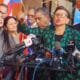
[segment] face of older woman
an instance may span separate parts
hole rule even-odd
[[[4,20],[1,12],[0,13],[0,28],[3,27]]]
[[[9,32],[13,32],[17,31],[17,22],[14,18],[10,18],[7,23],[7,27],[6,28]]]
[[[69,18],[67,16],[67,12],[63,10],[57,10],[54,15],[53,18],[55,26],[59,26],[68,24],[69,20]]]

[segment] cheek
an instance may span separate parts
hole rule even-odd
[[[10,30],[11,28],[11,26],[7,26],[6,30]]]
[[[7,26],[7,30],[11,30],[14,29],[12,25],[8,25],[10,26]]]
[[[11,27],[7,27],[7,30],[10,31],[17,31],[17,28],[15,26],[14,28],[10,26]]]
[[[2,21],[1,19],[0,26],[1,27],[2,27],[4,23],[3,19]]]
[[[40,21],[40,25],[42,25],[42,27],[45,23],[45,21]]]
[[[57,18],[53,18],[53,21],[56,22],[57,20]]]
[[[46,19],[43,19],[41,22],[44,24],[47,22]]]
[[[66,21],[66,24],[68,24],[70,20],[68,18]]]
[[[17,25],[19,24],[15,24],[16,29],[17,27]]]
[[[42,21],[41,23],[41,27],[46,27],[47,26],[47,22],[46,21]]]

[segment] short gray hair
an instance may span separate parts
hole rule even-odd
[[[39,7],[41,8],[37,8],[35,11],[35,13],[39,12],[43,14],[44,15],[48,15],[49,17],[50,14],[47,8],[43,7]]]

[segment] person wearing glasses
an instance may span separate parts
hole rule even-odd
[[[62,7],[64,6],[59,6],[59,8],[58,6],[54,12],[53,19],[55,28],[54,26],[54,29],[53,29],[49,31],[44,32],[43,37],[44,35],[44,40],[45,44],[44,42],[45,47],[49,49],[49,50],[53,50],[55,48],[55,44],[57,41],[61,44],[59,45],[65,50],[63,51],[67,51],[67,49],[71,47],[67,47],[70,45],[73,45],[74,49],[76,45],[76,47],[80,52],[80,33],[76,30],[74,29],[70,26],[68,24],[70,20],[70,15],[66,8]],[[79,79],[80,73],[79,75],[80,69],[77,69],[76,72],[76,77],[74,73],[75,72],[62,72],[56,71],[53,73],[51,73],[51,74],[53,78],[50,80],[53,80],[55,78],[55,80],[79,80],[80,78]],[[74,66],[76,67],[76,68],[80,66],[80,63],[79,66],[76,62]],[[73,54],[71,53],[75,50],[72,51],[68,50],[70,52],[72,52],[66,55]],[[67,61],[67,59],[64,60]],[[71,66],[70,68],[72,68]],[[54,75],[55,72],[55,76]]]
[[[20,29],[21,27],[22,33],[23,31],[26,35],[28,32],[28,34],[32,33],[41,37],[43,36],[41,35],[45,34],[43,33],[50,30],[51,28],[50,16],[48,15],[50,14],[48,10],[46,8],[42,7],[38,8],[35,10],[35,13],[34,17],[38,26],[38,27],[33,28],[27,27],[25,23],[19,24]],[[44,71],[46,70],[42,71],[44,70],[40,71],[39,71],[38,75],[35,80],[38,80],[36,79],[41,80],[47,80],[48,78],[48,76],[45,77],[43,76],[48,74]],[[29,74],[28,72],[29,76],[28,74],[28,80],[32,80],[32,77],[31,76],[33,75],[32,71],[34,70],[31,70]],[[31,17],[29,14],[28,17]],[[43,42],[43,44],[44,44],[44,43]],[[42,55],[43,55],[43,54],[42,53]],[[41,57],[40,56],[40,58],[41,58]]]
[[[34,28],[38,27],[37,23],[36,22],[34,14],[35,16],[35,8],[29,8],[27,15],[28,18],[27,21],[29,27]]]
[[[20,23],[20,25],[23,21],[26,25],[27,26],[31,28],[37,28],[38,26],[35,19],[34,14],[35,16],[35,8],[31,8],[33,7],[29,8],[28,13],[27,11],[27,16],[25,16],[24,12],[20,12],[18,15],[18,18]],[[22,31],[20,27],[18,25],[18,30],[21,31]]]
[[[46,29],[50,29],[51,27],[50,28],[51,24],[50,19],[49,12],[46,8],[42,7],[39,8],[38,7],[35,11],[35,13],[34,17],[36,22],[38,26],[37,28],[35,24],[35,28],[32,28],[26,25],[25,22],[24,22],[20,24],[19,22],[18,26],[21,31],[22,32],[26,34],[29,33],[27,34],[32,33],[36,35],[42,35],[45,30],[46,32]],[[32,13],[28,13],[28,15],[29,19],[30,18],[33,16],[29,15],[30,14]],[[33,19],[30,19],[30,22],[33,23]]]

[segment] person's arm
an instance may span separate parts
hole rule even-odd
[[[29,33],[29,31],[27,25],[25,23],[21,24],[19,22],[18,27],[18,31],[21,32],[25,33]]]
[[[24,33],[25,34],[30,34],[31,33],[36,35],[40,34],[41,35],[39,32],[40,29],[38,28],[31,28],[29,27],[24,23],[20,24],[18,24],[18,29],[19,31]]]

